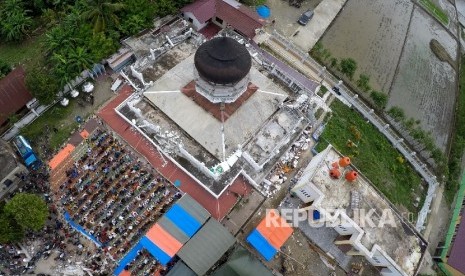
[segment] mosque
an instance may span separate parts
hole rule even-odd
[[[262,72],[250,54],[250,45],[223,34],[202,43],[193,54],[180,62],[158,79],[143,92],[129,98],[118,107],[119,113],[135,126],[169,159],[177,164],[217,199],[240,174],[253,185],[262,182],[265,176],[276,162],[309,125],[310,121],[301,109],[311,95],[299,94],[277,84]]]

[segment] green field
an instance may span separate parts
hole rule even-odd
[[[351,109],[336,99],[330,107],[333,111],[333,115],[327,124],[320,138],[320,141],[315,149],[320,152],[330,143],[339,151],[343,154],[348,156],[352,159],[352,163],[393,203],[397,206],[403,206],[412,212],[417,213],[423,203],[426,193],[426,189],[422,189],[421,184],[422,182],[420,177],[402,156],[379,131],[356,111]],[[421,197],[417,208],[413,205],[417,197]]]
[[[14,67],[18,64],[22,64],[26,66],[26,67],[31,64],[40,59],[43,55],[41,47],[41,42],[44,36],[37,36],[39,37],[34,37],[19,43],[0,43],[0,60],[3,60],[13,67]]]
[[[445,25],[447,25],[449,21],[449,19],[447,13],[443,10],[435,5],[432,1],[433,0],[419,0],[419,3],[423,6],[435,17],[441,22]]]

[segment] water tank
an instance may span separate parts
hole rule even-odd
[[[345,176],[346,180],[350,182],[352,182],[356,180],[358,176],[358,173],[356,171],[352,170],[351,170],[349,171],[345,174]]]
[[[341,175],[341,172],[336,168],[334,168],[330,170],[329,173],[330,177],[334,179],[339,179]]]
[[[349,157],[343,157],[339,159],[339,166],[344,167],[346,167],[350,165],[351,163],[351,161]]]

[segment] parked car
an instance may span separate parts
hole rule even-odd
[[[301,25],[303,26],[307,25],[307,24],[312,18],[314,14],[315,13],[311,10],[308,10],[303,13],[302,14],[299,18],[297,22]]]
[[[335,86],[331,89],[338,95],[341,95],[340,88]]]

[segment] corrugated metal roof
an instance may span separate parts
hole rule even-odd
[[[465,274],[465,261],[464,263],[465,257],[465,219],[462,219],[458,230],[455,239],[454,243],[450,252],[448,261],[447,262],[449,265],[461,272]]]
[[[212,276],[248,276],[252,275],[269,276],[273,276],[272,272],[265,267],[260,261],[247,250],[241,246],[238,246],[228,259],[228,261],[218,269],[213,272]]]
[[[175,224],[164,216],[162,216],[158,221],[157,223],[164,229],[168,232],[175,238],[180,242],[184,244],[185,243],[189,240],[189,237],[177,227],[176,226]]]
[[[235,238],[230,234],[228,230],[224,227],[215,219],[211,218],[181,249],[177,254],[193,271],[199,275],[204,275],[222,256],[235,242]]]
[[[255,30],[262,27],[264,25],[265,21],[260,18],[256,13],[243,5],[241,5],[237,8],[229,3],[222,0],[218,0],[216,3],[216,11],[215,15],[223,20],[232,26],[233,28],[249,38],[253,38],[255,35]]]
[[[14,114],[27,104],[33,98],[31,94],[26,87],[25,82],[25,70],[21,67],[17,67],[6,76],[0,80],[0,124],[6,121],[10,115]]]
[[[169,272],[166,276],[197,276],[186,264],[181,261],[178,261],[176,264]]]
[[[261,28],[265,24],[265,20],[261,19],[256,12],[234,0],[230,0],[226,1],[222,0],[198,0],[180,9],[183,12],[192,12],[199,22],[203,23],[216,16],[227,22],[229,24],[235,29],[247,36],[251,38],[255,36],[255,29]]]
[[[203,23],[210,19],[214,16],[215,12],[215,8],[216,0],[197,0],[190,4],[185,6],[180,10],[183,12],[190,12],[194,14],[194,15],[200,23]]]
[[[204,224],[210,216],[209,212],[190,196],[186,193],[182,198],[177,201],[176,204],[180,205],[185,210],[195,218],[200,224]]]

